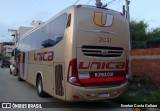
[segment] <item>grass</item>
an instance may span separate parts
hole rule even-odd
[[[123,102],[160,102],[160,85],[154,83],[148,79],[140,78],[141,77],[137,77],[133,79],[134,80],[129,81],[128,89],[127,89],[126,93],[123,94],[116,99],[117,100]]]

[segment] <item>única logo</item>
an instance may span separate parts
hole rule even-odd
[[[95,11],[93,20],[96,25],[102,27],[108,27],[112,26],[113,22],[113,20],[114,16],[110,14],[105,14],[105,15],[101,12],[96,12]]]

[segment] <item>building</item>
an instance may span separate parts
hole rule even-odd
[[[17,43],[18,39],[24,35],[26,33],[32,29],[34,28],[32,27],[20,26],[17,31],[16,29],[12,35],[13,37],[14,35],[14,42]]]
[[[42,21],[39,21],[33,20],[31,24],[33,26],[31,27],[21,26],[17,29],[19,30],[11,30],[15,32],[11,35],[15,37],[14,38],[13,42],[8,42],[0,43],[0,54],[4,57],[11,57],[11,54],[12,52],[15,48],[19,38],[21,37],[28,32],[35,28],[36,28],[42,24]]]
[[[17,29],[19,30],[11,30],[15,32],[11,35],[15,37],[14,38],[13,42],[6,42],[0,43],[0,55],[6,58],[10,59],[12,56],[12,52],[15,48],[19,38],[21,37],[28,32],[35,28],[39,27],[42,23],[42,21],[39,21],[33,20],[31,24],[33,26],[31,27],[21,26]]]
[[[1,52],[1,56],[3,56],[3,58],[7,58],[7,59],[11,58],[13,49],[15,48],[15,46],[14,42],[4,42],[0,44]]]
[[[14,42],[17,43],[18,39],[28,32],[32,30],[33,29],[37,28],[38,27],[42,24],[42,21],[34,20],[33,20],[31,24],[32,26],[33,27],[20,26],[17,31],[16,29],[12,35],[13,37],[14,35]]]

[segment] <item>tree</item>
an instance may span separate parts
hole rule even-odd
[[[130,24],[131,30],[132,40],[135,41],[142,41],[146,40],[147,36],[147,32],[146,31],[148,26],[149,25],[142,20],[140,21],[134,21],[132,20]]]
[[[138,21],[132,20],[130,24],[131,30],[132,43],[132,47],[133,49],[137,48],[135,49],[140,48],[146,48],[146,42],[149,41],[153,41],[151,40],[155,41],[160,39],[160,27],[152,29],[147,32],[148,24],[143,21],[144,20]]]
[[[150,39],[150,40],[159,39],[160,39],[160,27],[159,27],[152,29],[149,33],[148,31],[148,35]]]
[[[130,24],[131,30],[132,43],[132,47],[135,49],[136,48],[145,48],[146,47],[145,42],[146,39],[148,39],[147,31],[146,31],[148,27],[148,24],[143,21],[144,20],[138,21],[132,20]]]

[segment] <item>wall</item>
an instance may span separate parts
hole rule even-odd
[[[20,37],[27,33],[28,32],[32,29],[34,28],[32,27],[30,27],[20,26],[18,30],[18,37]]]
[[[7,57],[10,58],[11,57],[11,53],[14,47],[14,42],[3,42],[1,48],[2,46],[2,53],[3,57]]]
[[[130,51],[131,61],[131,71],[133,76],[136,75],[143,76],[151,79],[155,82],[156,82],[160,83],[160,48],[153,48],[149,49],[140,49],[132,50]]]

